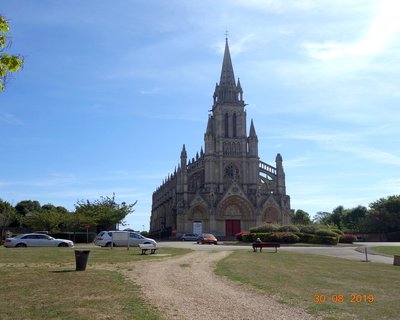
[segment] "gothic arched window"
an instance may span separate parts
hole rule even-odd
[[[225,119],[224,123],[225,127],[225,138],[228,138],[229,136],[229,117],[227,112],[225,115]]]
[[[233,137],[235,138],[237,135],[237,120],[236,113],[234,113],[233,116]]]

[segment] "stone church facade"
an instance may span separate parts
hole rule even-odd
[[[226,40],[220,82],[216,84],[213,99],[213,105],[204,136],[204,145],[194,158],[188,160],[185,144],[182,149],[178,168],[163,181],[153,194],[152,201],[152,212],[150,222],[150,234],[163,237],[178,236],[184,233],[195,233],[210,232],[222,238],[232,238],[236,232],[245,231],[262,223],[290,224],[290,197],[286,194],[285,177],[281,155],[277,153],[274,167],[260,160],[258,154],[258,140],[253,120],[251,120],[249,132],[247,136],[245,103],[243,99],[243,92],[240,82],[235,80],[227,38]]]

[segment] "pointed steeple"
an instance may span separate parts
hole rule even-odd
[[[224,55],[222,67],[221,71],[220,82],[216,86],[214,94],[214,102],[234,102],[238,101],[238,96],[241,91],[241,87],[236,85],[236,83],[232,64],[228,42],[228,38],[226,38]]]
[[[228,39],[226,38],[225,48],[223,62],[221,73],[219,86],[225,88],[235,88],[236,86],[233,68],[230,53],[228,42]]]

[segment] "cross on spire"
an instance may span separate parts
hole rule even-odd
[[[225,34],[226,39],[228,39],[228,29],[227,31],[226,29]]]

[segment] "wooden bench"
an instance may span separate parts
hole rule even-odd
[[[155,254],[157,249],[156,245],[152,244],[139,244],[139,247],[142,251],[142,255],[145,255],[148,250],[152,251],[151,252],[151,254]]]
[[[270,242],[255,242],[252,244],[253,250],[255,253],[257,250],[257,248],[260,248],[260,252],[262,252],[262,248],[268,247],[267,248],[273,247],[275,248],[275,252],[277,252],[277,248],[281,247],[280,246],[280,243]]]

